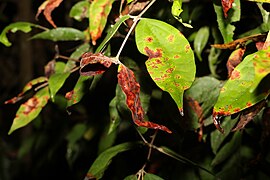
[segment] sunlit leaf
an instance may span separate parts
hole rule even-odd
[[[238,64],[242,63],[241,62],[246,49],[244,48],[239,48],[235,50],[234,50],[229,57],[226,65],[227,67],[228,73],[228,77],[230,77],[232,73],[232,72]]]
[[[140,86],[137,82],[135,77],[133,71],[132,71],[122,64],[120,66],[119,64],[118,75],[118,83],[125,94],[126,96],[126,103],[132,114],[132,118],[135,124],[142,127],[145,127],[153,129],[157,129],[171,133],[171,131],[165,126],[154,123],[149,121],[145,121],[144,116],[145,118],[145,113],[141,105],[140,96],[139,98],[140,90]]]
[[[91,3],[89,11],[89,17],[90,21],[89,26],[90,33],[93,45],[96,45],[96,40],[101,37],[102,33],[107,21],[107,16],[108,16],[110,12],[112,7],[112,2],[113,4],[114,0],[95,0]]]
[[[78,2],[74,5],[72,7],[70,11],[69,16],[73,18],[78,21],[82,21],[82,19],[90,17],[89,16],[89,8],[90,4],[88,0],[83,0],[85,1],[80,1]]]
[[[50,97],[48,88],[47,87],[40,90],[31,98],[23,104],[21,105],[16,114],[16,116],[8,133],[9,134],[10,134],[15,130],[22,127],[27,125],[28,124],[38,116],[42,109],[47,103]]]
[[[0,35],[0,42],[6,46],[8,46],[8,47],[12,45],[8,39],[7,37],[7,33],[10,32],[14,33],[18,31],[24,31],[22,32],[27,33],[31,31],[32,29],[32,27],[37,27],[37,25],[27,22],[15,22],[17,23],[13,23],[9,25],[4,28]]]
[[[74,41],[83,40],[85,37],[84,33],[81,31],[73,28],[67,27],[61,27],[59,28],[53,29],[42,32],[35,35],[30,39],[42,39],[54,41]]]
[[[233,41],[233,38],[235,27],[236,26],[232,25],[233,23],[238,21],[240,20],[241,10],[240,4],[240,0],[235,0],[234,3],[235,4],[228,13],[228,18],[225,18],[224,15],[223,8],[222,8],[220,0],[214,0],[213,3],[215,11],[217,15],[217,19],[218,25],[219,28],[225,43],[229,43],[229,42]]]
[[[194,50],[200,61],[202,61],[202,59],[201,54],[207,43],[209,38],[209,27],[203,27],[201,28],[200,28],[196,35],[195,39],[194,40]]]
[[[113,158],[118,154],[122,152],[127,151],[136,147],[141,144],[138,142],[126,142],[112,147],[106,150],[99,155],[90,168],[86,176],[86,179],[89,179],[93,178],[100,179],[103,177],[104,172],[110,164],[112,159]]]
[[[150,58],[146,62],[146,66],[149,73],[151,77],[160,88],[165,91],[169,92],[169,93],[176,103],[180,112],[183,113],[183,95],[184,91],[190,87],[195,78],[195,68],[194,55],[192,50],[187,40],[177,29],[172,26],[161,21],[156,20],[152,19],[141,19],[137,26],[135,30],[136,43],[138,48],[141,53],[146,55]]]

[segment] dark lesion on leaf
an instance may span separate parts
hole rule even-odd
[[[157,48],[156,51],[151,50],[149,47],[145,47],[144,50],[149,58],[150,59],[155,58],[162,57],[162,49]]]

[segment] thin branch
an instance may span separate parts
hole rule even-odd
[[[80,62],[80,60],[72,58],[65,56],[57,54],[56,53],[55,59],[61,58],[62,59],[69,60],[77,62]]]

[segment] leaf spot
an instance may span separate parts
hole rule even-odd
[[[145,38],[146,42],[150,43],[153,42],[153,38],[151,37],[147,37]]]
[[[173,42],[174,40],[174,35],[170,35],[168,38],[169,43],[170,42]]]
[[[160,49],[156,49],[156,51],[154,51],[147,47],[144,48],[144,49],[149,58],[150,59],[155,58],[162,57],[162,50]]]
[[[240,77],[240,72],[236,70],[235,69],[232,73],[230,79],[232,80],[241,78]]]

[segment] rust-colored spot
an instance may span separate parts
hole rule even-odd
[[[178,87],[181,85],[178,83],[174,82],[174,84],[177,88]]]
[[[254,67],[258,66],[257,65],[257,63],[255,62],[253,62]]]
[[[269,59],[270,56],[270,53],[268,52],[267,51],[266,55]]]
[[[160,49],[156,49],[156,51],[154,51],[147,47],[144,48],[144,49],[146,53],[149,58],[150,59],[155,58],[162,57],[162,50]]]
[[[251,102],[247,102],[246,106],[248,107],[252,106],[252,103]]]
[[[258,68],[258,73],[265,73],[267,71],[265,69],[261,68],[259,70]]]
[[[153,38],[151,37],[147,37],[146,36],[145,41],[149,43],[153,42]]]
[[[261,61],[264,63],[269,63],[269,60],[265,59]]]
[[[187,54],[188,50],[189,52],[191,48],[189,44],[185,46],[185,51]]]
[[[175,75],[176,80],[177,79],[181,79],[181,76],[179,75]]]
[[[228,108],[228,110],[231,110],[232,109],[232,105],[229,105]]]
[[[162,61],[160,59],[156,59],[155,63],[156,62],[158,64],[162,64]]]
[[[174,58],[177,59],[181,57],[179,55],[175,55]]]
[[[172,73],[174,70],[174,68],[170,68],[165,71],[168,73]]]
[[[74,94],[74,90],[73,90],[69,92],[68,91],[65,95],[65,97],[67,100],[71,100]]]
[[[154,78],[155,81],[161,81],[163,79],[161,78]]]
[[[25,109],[23,112],[23,114],[28,115],[31,111],[35,109],[39,102],[40,101],[36,98],[34,97],[30,99],[26,102],[26,103],[22,105],[23,107],[24,105]]]
[[[168,38],[169,43],[170,42],[173,42],[174,40],[174,35],[170,35]]]
[[[236,70],[234,70],[234,72],[233,70],[230,78],[232,80],[241,78],[240,77],[240,72]]]
[[[240,111],[242,109],[238,108],[235,108],[233,111],[236,113]]]

